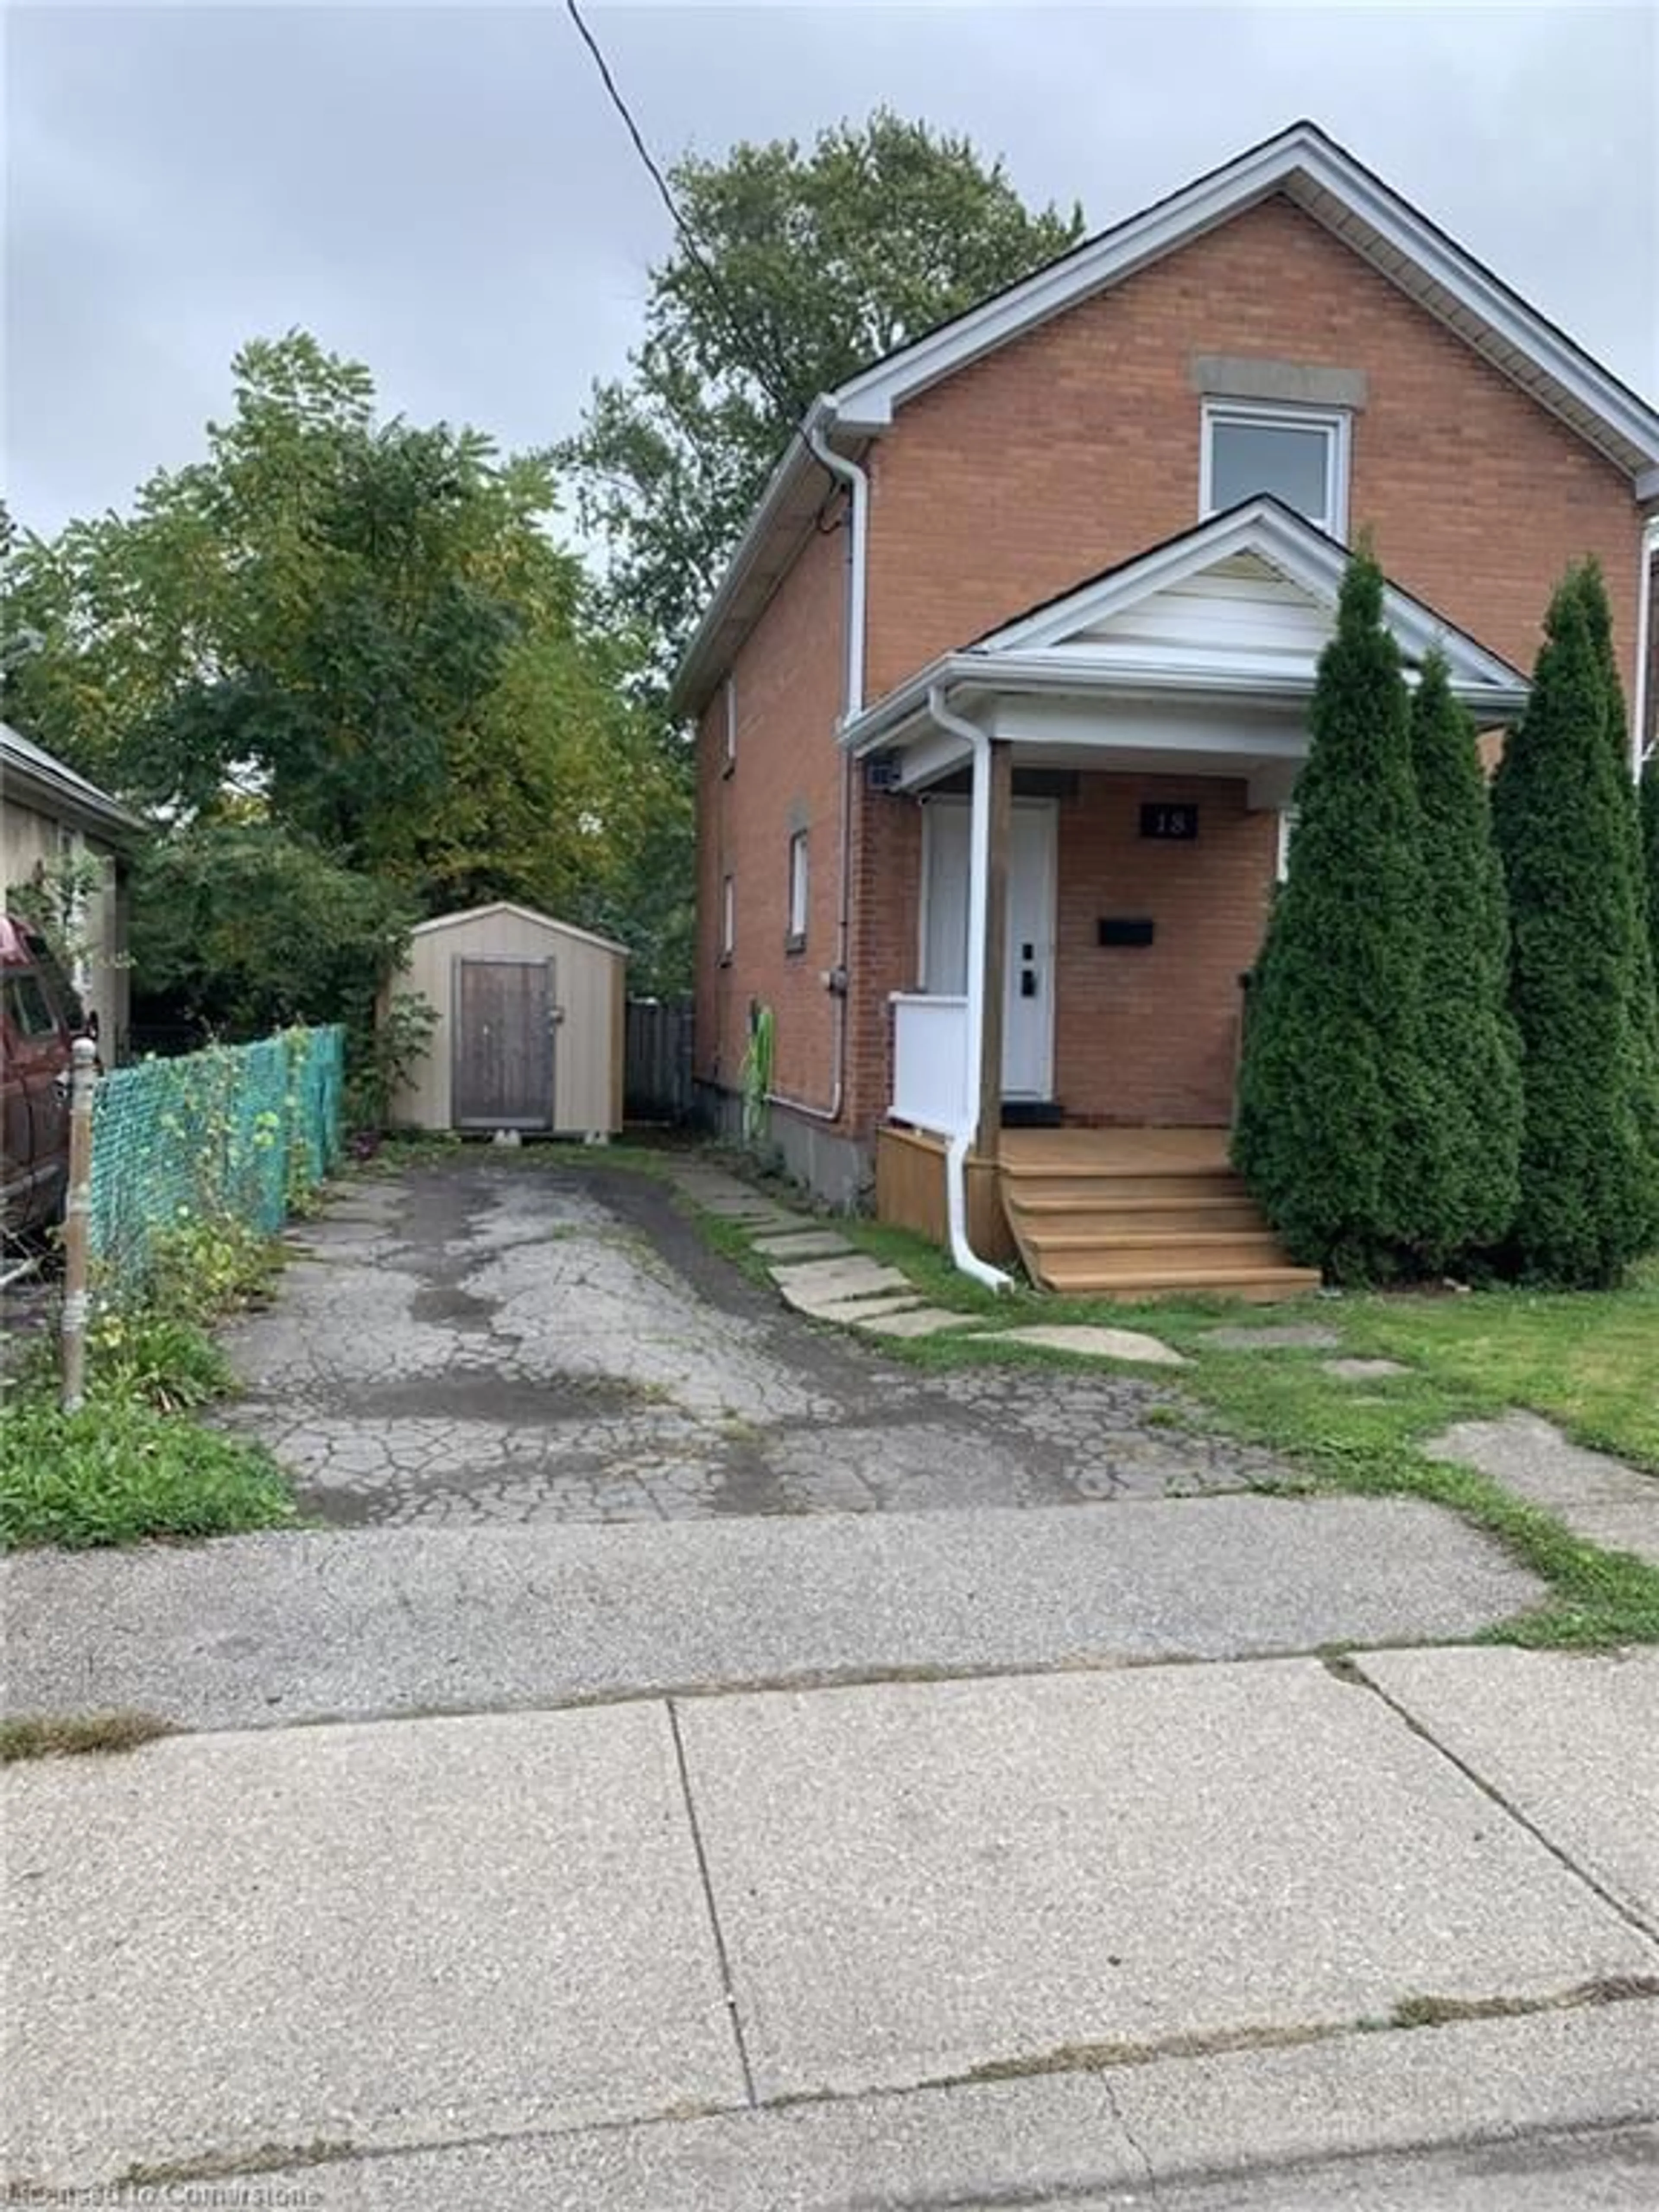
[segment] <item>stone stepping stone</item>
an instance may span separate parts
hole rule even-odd
[[[1143,1333],[1101,1326],[1052,1324],[994,1331],[992,1341],[1030,1344],[1081,1355],[1170,1366],[1184,1366],[1190,1364],[1182,1355],[1157,1338]]]
[[[895,1310],[872,1317],[852,1316],[857,1325],[869,1333],[899,1339],[917,1339],[933,1335],[946,1330],[974,1328],[977,1317],[923,1305],[903,1310]]]
[[[1287,1349],[1337,1350],[1341,1339],[1333,1329],[1316,1324],[1273,1324],[1255,1326],[1231,1326],[1204,1331],[1204,1342],[1218,1349],[1239,1351]]]
[[[692,1195],[702,1210],[726,1218],[741,1220],[763,1221],[776,1226],[780,1231],[791,1224],[795,1218],[769,1201],[757,1197],[719,1194],[702,1195],[694,1192]]]
[[[1607,1550],[1631,1553],[1659,1566],[1659,1478],[1605,1454],[1574,1445],[1547,1420],[1534,1414],[1515,1411],[1498,1420],[1458,1424],[1424,1446],[1431,1457],[1475,1468],[1512,1493],[1554,1514],[1577,1535]]]
[[[846,1238],[831,1231],[813,1229],[776,1232],[756,1239],[756,1249],[769,1259],[783,1261],[851,1253],[854,1249]]]
[[[918,1293],[902,1294],[891,1294],[859,1299],[847,1299],[803,1309],[811,1319],[840,1324],[864,1326],[877,1318],[920,1310],[922,1302]]]
[[[772,1268],[774,1278],[784,1297],[802,1310],[812,1310],[823,1305],[890,1292],[915,1296],[913,1287],[902,1272],[860,1255],[827,1258]]]
[[[1404,1374],[1410,1371],[1406,1364],[1387,1358],[1345,1357],[1322,1360],[1319,1364],[1323,1371],[1345,1380],[1363,1381]]]
[[[1497,1420],[1459,1423],[1424,1446],[1429,1456],[1474,1468],[1530,1501],[1554,1509],[1583,1504],[1645,1505],[1659,1512],[1659,1476],[1644,1473],[1607,1454],[1576,1446],[1549,1422],[1531,1413],[1513,1412]]]

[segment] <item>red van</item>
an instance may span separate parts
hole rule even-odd
[[[70,1076],[73,1041],[89,1032],[76,995],[46,942],[17,920],[0,915],[0,1232],[10,1238],[48,1228],[61,1218],[68,1175]]]

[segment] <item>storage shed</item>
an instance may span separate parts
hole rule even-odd
[[[408,968],[396,978],[382,1001],[404,995],[424,997],[439,1014],[428,1050],[392,1103],[391,1117],[396,1126],[428,1130],[591,1135],[615,1133],[622,1127],[627,953],[623,946],[524,907],[498,902],[427,921],[412,932]]]

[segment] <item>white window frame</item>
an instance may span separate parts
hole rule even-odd
[[[728,674],[726,679],[724,693],[724,721],[721,775],[729,777],[734,773],[737,757],[738,717],[737,692],[735,675]]]
[[[1322,431],[1327,440],[1327,513],[1321,518],[1305,518],[1339,543],[1347,543],[1351,441],[1351,416],[1348,410],[1208,398],[1202,404],[1200,495],[1200,520],[1208,520],[1215,511],[1212,497],[1213,433],[1218,424]]]
[[[803,951],[806,942],[810,907],[810,861],[807,830],[799,828],[791,834],[788,848],[787,950],[793,951]]]
[[[732,958],[735,950],[735,878],[728,872],[723,875],[721,888],[720,930],[719,959],[721,964],[728,964]]]

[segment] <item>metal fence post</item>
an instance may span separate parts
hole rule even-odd
[[[62,1317],[62,1409],[68,1413],[80,1411],[84,1402],[86,1338],[89,1309],[88,1270],[94,1097],[96,1086],[96,1046],[90,1038],[76,1038],[72,1048],[70,1161],[64,1233],[65,1272]]]

